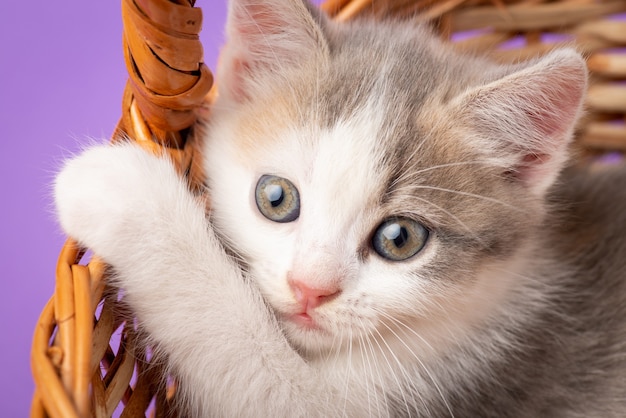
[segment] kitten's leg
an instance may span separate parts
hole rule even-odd
[[[344,405],[336,397],[336,392],[315,373],[290,347],[257,291],[246,283],[237,265],[225,254],[207,220],[203,206],[189,191],[168,160],[150,155],[132,143],[112,146],[96,146],[68,162],[56,180],[55,190],[59,219],[65,231],[113,266],[126,297],[144,327],[168,355],[199,415],[252,416],[333,416],[332,405]]]

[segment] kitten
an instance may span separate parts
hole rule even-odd
[[[505,66],[457,54],[412,23],[402,21],[335,23],[301,0],[231,0],[227,30],[228,40],[217,77],[220,95],[213,108],[204,147],[204,165],[212,208],[209,215],[166,159],[151,156],[131,144],[92,147],[66,164],[55,182],[58,216],[65,231],[104,258],[116,270],[116,281],[152,342],[167,354],[190,415],[246,417],[352,416],[493,417],[617,417],[626,414],[626,208],[625,171],[619,168],[593,171],[571,169],[560,177],[586,88],[586,68],[583,59],[571,49],[558,50],[531,62]]]

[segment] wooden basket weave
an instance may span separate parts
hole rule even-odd
[[[123,320],[119,312],[121,304],[114,292],[106,290],[106,266],[95,257],[81,263],[85,252],[69,239],[62,249],[58,260],[55,293],[42,312],[34,334],[31,358],[32,370],[36,386],[31,412],[31,417],[109,417],[116,410],[124,417],[145,416],[147,411],[156,416],[177,416],[172,399],[175,389],[163,385],[163,371],[148,353],[135,350],[135,331],[132,323]],[[616,19],[615,14],[626,12],[626,0],[328,0],[321,7],[337,20],[343,21],[361,14],[372,14],[382,18],[388,15],[404,15],[416,20],[430,22],[442,36],[463,50],[484,52],[499,60],[512,61],[539,55],[560,42],[575,43],[587,56],[592,79],[587,101],[588,113],[581,123],[576,145],[586,153],[626,150],[626,18]],[[198,109],[210,109],[212,74],[202,62],[202,49],[198,36],[202,19],[201,9],[194,7],[195,0],[123,0],[124,50],[129,77],[123,98],[123,113],[112,140],[128,136],[150,150],[166,150],[176,162],[181,173],[188,176],[192,185],[198,185],[203,175],[194,163],[193,128]]]

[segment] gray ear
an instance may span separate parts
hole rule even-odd
[[[300,0],[231,0],[229,7],[227,26],[227,43],[221,55],[218,76],[218,85],[221,95],[226,95],[238,102],[246,100],[260,75],[271,73],[280,75],[280,71],[295,65],[303,65],[311,58],[328,53],[328,47],[321,26],[325,17],[321,14],[312,14],[311,6]]]
[[[585,62],[579,54],[570,48],[554,52],[496,81],[470,91],[458,98],[455,103],[467,126],[477,139],[478,146],[500,159],[505,169],[536,193],[541,194],[551,185],[567,159],[567,147],[571,140],[576,122],[580,115],[587,85],[587,72]]]

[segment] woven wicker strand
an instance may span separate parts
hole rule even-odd
[[[40,317],[33,340],[32,359],[32,368],[37,390],[33,407],[33,416],[35,410],[43,411],[44,405],[51,416],[67,417],[88,416],[90,401],[89,385],[92,373],[89,373],[93,328],[94,300],[99,300],[102,293],[103,264],[95,259],[87,266],[77,264],[81,256],[79,248],[72,240],[68,240],[61,252],[57,266],[57,280],[55,294],[45,307]],[[52,338],[53,344],[48,346]]]
[[[57,265],[55,294],[43,310],[33,337],[31,364],[36,387],[30,417],[108,417],[123,404],[122,417],[145,416],[147,410],[154,416],[176,416],[173,390],[162,385],[164,372],[145,352],[136,349],[134,324],[126,323],[119,314],[119,303],[115,295],[106,290],[106,266],[95,257],[84,261],[84,251],[69,238],[61,251]],[[626,12],[625,0],[328,0],[320,7],[337,20],[345,21],[368,13],[376,16],[401,15],[420,21],[430,22],[444,39],[452,40],[459,50],[484,52],[497,60],[514,61],[537,56],[550,50],[561,41],[574,44],[587,55],[592,81],[587,100],[588,113],[580,127],[578,146],[587,153],[626,149],[626,21],[611,18],[612,14]],[[123,0],[124,51],[129,77],[122,99],[122,116],[113,136],[114,141],[131,137],[150,152],[167,153],[175,162],[181,174],[187,175],[192,187],[198,187],[203,177],[195,162],[194,124],[197,111],[210,107],[212,75],[202,61],[202,48],[198,38],[203,16],[192,0]]]

